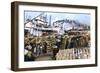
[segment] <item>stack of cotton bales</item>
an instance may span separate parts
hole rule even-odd
[[[86,59],[90,58],[90,49],[88,48],[80,48],[82,49],[78,48],[71,48],[73,49],[69,49],[59,50],[59,51],[56,56],[56,60],[66,60],[79,59]]]

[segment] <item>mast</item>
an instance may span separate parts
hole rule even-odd
[[[49,26],[51,26],[51,16],[50,14],[49,21]]]

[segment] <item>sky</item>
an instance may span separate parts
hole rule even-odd
[[[90,14],[82,13],[69,13],[65,12],[67,13],[63,12],[44,12],[44,14],[45,15],[47,15],[47,20],[48,22],[51,15],[51,25],[54,21],[58,20],[69,19],[79,21],[81,23],[88,25],[90,25],[90,17],[91,15]],[[28,19],[32,19],[36,17],[42,13],[43,13],[43,12],[39,11],[24,11],[24,21],[26,21]]]

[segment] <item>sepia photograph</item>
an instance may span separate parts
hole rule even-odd
[[[55,60],[65,60],[82,59],[89,59],[91,57],[90,53],[91,47],[90,49],[91,44],[90,32],[90,16],[92,16],[88,13],[75,13],[67,12],[69,13],[61,12],[53,12],[33,11],[29,11],[25,10],[24,13],[24,61],[38,61]]]

